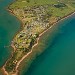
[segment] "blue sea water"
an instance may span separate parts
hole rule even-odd
[[[6,61],[10,56],[12,51],[12,48],[10,47],[4,47],[7,46],[11,45],[11,40],[12,42],[13,38],[17,31],[19,31],[20,27],[20,23],[18,19],[9,13],[6,9],[6,8],[10,3],[14,1],[15,0],[0,0],[0,67],[2,67]]]
[[[49,35],[49,37],[45,38],[48,39],[46,47],[48,44],[48,46],[42,54],[35,59],[26,73],[24,72],[23,71],[22,75],[75,75],[75,15],[72,16],[58,23],[56,28],[58,29],[54,30],[57,32],[55,32],[56,34],[54,39],[53,37],[53,41],[51,45],[50,43],[51,39],[50,37],[51,37],[51,33],[45,35]]]

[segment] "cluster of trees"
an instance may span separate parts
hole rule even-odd
[[[60,3],[53,5],[57,8],[65,7],[66,5],[63,3]]]
[[[31,0],[27,0],[25,1],[29,3],[30,1]]]
[[[27,3],[31,2],[29,1],[31,0],[26,0]],[[34,0],[35,5],[36,3],[36,1]]]

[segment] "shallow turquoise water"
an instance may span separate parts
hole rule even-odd
[[[45,52],[44,52],[34,60],[26,74],[24,72],[23,75],[75,75],[75,16],[73,16],[69,18],[58,24],[60,26],[58,27],[57,28],[57,32],[56,30],[54,31],[58,33],[56,33],[55,38],[52,39],[53,42],[51,44],[50,40],[51,41],[51,34],[47,39],[46,37],[46,41],[48,39],[46,47]],[[6,6],[10,4],[13,0],[1,0],[0,3],[0,67],[3,66],[3,65],[5,62],[9,57],[11,53],[11,48],[6,47],[5,49],[4,46],[7,46],[11,44],[11,41],[16,33],[20,28],[20,23],[14,16],[9,14],[9,12],[5,10]],[[48,33],[47,35],[49,35]]]
[[[13,38],[16,33],[20,28],[20,23],[17,18],[10,14],[6,9],[7,5],[8,5],[15,0],[1,0],[0,3],[0,67],[3,66],[3,65],[7,59],[8,59],[11,54],[11,52],[12,48],[10,47],[3,47],[5,46],[9,46],[10,45]]]
[[[75,75],[75,15],[74,15],[69,18],[65,20],[60,22],[57,27],[57,32],[56,30],[57,34],[56,32],[57,36],[56,34],[54,39],[53,37],[53,41],[52,44],[50,44],[51,38],[50,39],[51,34],[50,32],[50,36],[48,38],[45,39],[48,39],[46,47],[47,47],[43,53],[35,59],[26,73],[22,72],[24,73],[21,75]]]

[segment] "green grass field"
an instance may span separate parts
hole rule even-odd
[[[30,6],[41,5],[51,4],[51,5],[63,3],[66,4],[66,7],[62,8],[64,9],[54,7],[52,6],[48,8],[48,12],[50,10],[51,11],[53,16],[57,16],[62,17],[65,15],[66,15],[71,12],[75,10],[75,1],[73,0],[18,0],[16,1],[12,4],[11,4],[9,8],[12,9],[19,9],[17,8],[22,9],[28,7],[26,6],[32,7]]]
[[[16,2],[15,2],[9,7],[14,8],[22,8],[28,6],[43,5],[46,4],[57,4],[58,2],[62,2],[67,4],[67,3],[73,6],[74,7],[75,7],[75,3],[74,5],[75,1],[73,0],[16,0]],[[27,2],[28,1],[30,2]]]
[[[57,3],[57,0],[29,0],[29,2],[26,1],[28,0],[17,0],[17,1],[13,3],[10,7],[13,8],[22,8],[28,6],[43,5],[46,4],[53,4]]]

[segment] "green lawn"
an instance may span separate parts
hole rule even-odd
[[[26,6],[31,6],[38,5],[51,4],[55,4],[59,1],[57,0],[29,0],[29,2],[26,2],[26,0],[17,0],[17,1],[13,3],[10,7],[13,8],[22,8]]]
[[[17,0],[17,1],[13,3],[10,7],[13,8],[22,8],[26,6],[31,6],[38,5],[51,4],[57,4],[58,2],[62,2],[67,4],[68,2],[71,6],[75,7],[75,1],[73,0]],[[27,2],[28,1],[30,2]]]
[[[11,4],[9,8],[12,9],[14,9],[21,8],[21,9],[26,7],[29,6],[42,5],[49,4],[53,5],[51,4],[55,5],[54,4],[62,3],[66,4],[66,7],[65,7],[61,9],[62,8],[57,8],[52,6],[47,9],[49,11],[50,10],[51,11],[53,16],[57,16],[62,17],[65,15],[66,15],[71,12],[75,10],[75,1],[73,0],[18,0],[16,1],[12,4]],[[30,2],[27,2],[28,1]]]

